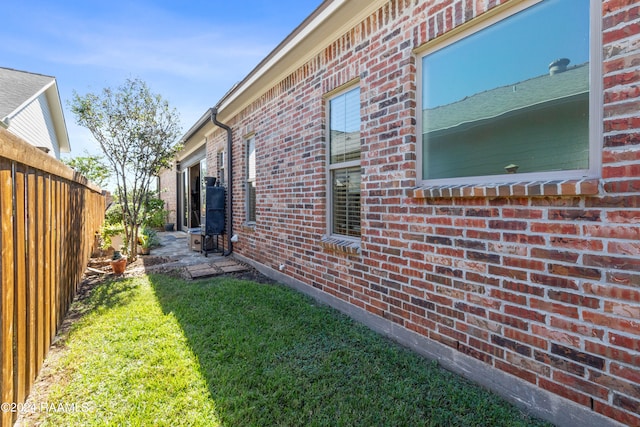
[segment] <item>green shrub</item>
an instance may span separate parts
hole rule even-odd
[[[105,224],[112,226],[122,224],[123,220],[123,215],[121,205],[116,201],[110,206],[107,210],[105,214]]]
[[[141,234],[146,242],[147,247],[152,248],[159,247],[160,245],[160,240],[155,230],[147,226],[144,226],[141,230]]]
[[[111,224],[105,221],[100,233],[101,234],[103,250],[109,248],[112,244],[111,236],[112,237],[120,234],[124,234],[124,226],[122,222]],[[119,249],[118,247],[114,249]]]
[[[147,201],[144,206],[145,211],[144,214],[144,220],[143,225],[153,228],[163,228],[165,221],[166,216],[167,218],[168,211],[164,209],[165,202],[161,199],[155,196],[156,193],[153,194]]]

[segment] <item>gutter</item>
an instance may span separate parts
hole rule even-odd
[[[213,124],[221,128],[227,132],[227,153],[226,157],[227,163],[226,167],[228,176],[226,204],[227,212],[226,211],[227,223],[226,227],[227,237],[227,248],[223,255],[224,256],[229,256],[233,250],[233,242],[232,238],[233,226],[233,214],[232,205],[233,201],[232,192],[233,175],[232,166],[232,129],[228,126],[222,123],[217,120],[218,108],[217,106],[210,109],[210,117]]]
[[[211,115],[211,108],[206,111],[190,129],[181,137],[179,141],[184,144],[187,141],[200,130],[201,130],[210,119]]]

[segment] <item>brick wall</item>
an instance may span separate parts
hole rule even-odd
[[[234,251],[271,268],[280,269],[289,277],[532,384],[623,423],[640,426],[640,70],[639,1],[602,1],[604,55],[604,129],[601,180],[525,183],[494,187],[416,188],[416,59],[411,50],[495,6],[496,1],[392,1],[335,41],[227,123],[234,129],[234,231],[240,235]],[[359,78],[362,124],[362,237],[359,251],[326,239],[326,187],[325,94]],[[257,162],[257,222],[255,227],[244,227],[244,136],[255,131]],[[222,144],[226,135],[216,131],[213,144]]]
[[[177,199],[178,185],[175,167],[174,168],[165,170],[162,171],[159,176],[159,185],[160,197],[165,203],[165,209],[169,211],[168,222],[176,224],[174,229],[177,229],[177,220],[176,216],[177,208]]]
[[[218,159],[218,153],[225,152],[227,148],[226,139],[226,135],[225,133],[224,138],[214,141],[207,140],[206,156],[207,172],[207,176],[215,177],[219,180]]]

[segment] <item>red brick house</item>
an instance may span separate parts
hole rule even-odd
[[[173,190],[164,194],[176,212],[179,229],[197,225],[202,175],[217,176],[230,188],[226,249],[265,273],[337,308],[390,337],[505,396],[535,414],[561,425],[640,425],[640,0],[509,0],[327,0],[186,133],[177,169],[163,174],[160,185]]]

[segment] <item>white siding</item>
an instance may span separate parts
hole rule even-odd
[[[36,147],[47,147],[51,156],[56,158],[60,157],[59,145],[46,96],[43,92],[39,97],[19,111],[11,118],[10,125],[8,130],[25,140]]]

